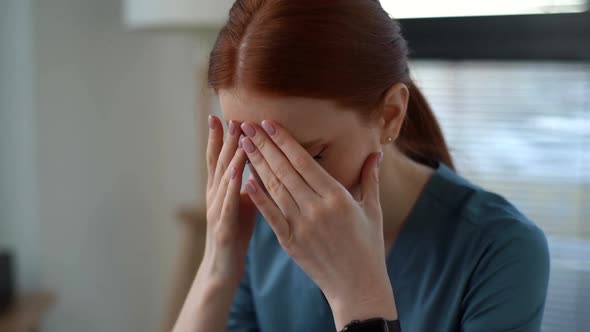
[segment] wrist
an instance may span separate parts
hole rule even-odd
[[[230,260],[223,257],[216,257],[216,254],[210,254],[206,251],[204,255],[196,277],[201,282],[205,282],[214,286],[225,285],[225,287],[234,288],[238,287],[245,270],[245,266],[243,262],[237,263],[231,263]]]
[[[331,308],[333,313],[336,326],[339,331],[347,324],[354,320],[359,320],[361,321],[377,317],[392,321],[398,319],[398,316],[393,293],[390,284],[389,287],[384,287],[379,290],[362,292],[364,294],[347,296],[332,300],[328,299]]]
[[[210,272],[200,268],[193,282],[193,288],[198,289],[197,293],[200,294],[195,298],[198,298],[199,307],[201,306],[215,303],[221,307],[225,306],[224,304],[230,304],[240,283],[229,279],[221,275],[209,273]]]
[[[220,331],[227,320],[235,293],[237,288],[218,276],[209,274],[205,268],[200,268],[188,294],[184,302],[181,312],[176,321],[174,330],[183,331],[191,330],[206,331]]]

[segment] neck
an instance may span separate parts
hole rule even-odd
[[[390,247],[398,234],[416,203],[426,184],[434,172],[432,168],[418,163],[410,159],[392,148],[390,149],[386,148],[380,170],[380,197],[383,214],[383,221],[385,244],[387,250]]]

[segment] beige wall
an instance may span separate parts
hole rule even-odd
[[[19,260],[19,289],[26,290],[39,287],[55,290],[60,298],[46,323],[45,331],[157,331],[174,249],[175,237],[172,214],[178,204],[197,199],[196,155],[202,155],[195,142],[196,63],[205,59],[211,36],[190,32],[151,33],[130,31],[123,26],[120,0],[7,0],[0,5],[2,16],[1,53],[0,174],[0,245],[14,250]]]
[[[35,170],[35,116],[34,111],[33,50],[31,4],[29,0],[9,0],[0,2],[0,248],[8,248],[16,251],[16,272],[19,278],[19,284],[23,287],[32,287],[39,283],[39,227],[37,185]]]

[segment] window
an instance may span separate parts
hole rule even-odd
[[[381,0],[382,5],[386,11],[388,11],[392,17],[399,18],[451,17],[466,16],[485,16],[533,14],[548,14],[584,12],[587,8],[587,0],[521,0],[517,1],[509,0],[489,0],[485,1],[461,0],[449,0],[445,1],[433,0],[414,0],[410,2],[406,1],[404,2],[392,0]]]
[[[579,331],[590,331],[590,180],[590,63],[522,62],[497,62],[469,61],[461,62],[420,60],[412,63],[413,76],[427,97],[441,124],[459,172],[467,178],[487,189],[503,195],[540,226],[548,238],[551,255],[551,277],[542,331],[546,332]]]

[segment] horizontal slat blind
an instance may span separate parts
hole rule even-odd
[[[512,202],[544,230],[549,240],[552,261],[550,287],[543,326],[544,332],[590,331],[590,63],[479,62],[414,61],[412,65],[413,76],[427,97],[440,122],[460,174],[485,188],[503,195]]]

